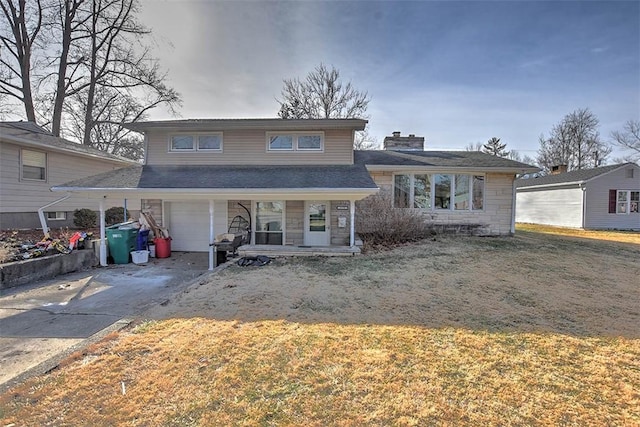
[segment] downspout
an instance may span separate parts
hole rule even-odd
[[[579,183],[579,187],[582,191],[582,228],[585,229],[586,227],[586,188],[582,182],[580,185]]]
[[[104,203],[105,197],[101,198],[99,203],[100,219],[100,239],[99,258],[101,266],[106,267],[107,265],[107,256],[106,235],[105,216],[105,212]]]
[[[44,235],[45,239],[49,237],[49,231],[44,214],[44,209],[59,203],[71,197],[71,193],[67,193],[65,196],[46,205],[38,209],[38,214]]]
[[[514,174],[514,178],[512,184],[512,205],[511,210],[512,208],[511,217],[511,222],[510,233],[512,236],[515,235],[515,231],[516,209],[516,177]]]
[[[355,245],[355,202],[354,200],[350,200],[350,246],[352,249]]]
[[[214,223],[214,217],[215,213],[214,208],[214,200],[209,200],[209,242],[210,240],[209,249],[209,266],[208,270],[212,271],[215,267],[215,262],[217,262],[217,256],[214,245],[215,236]],[[216,259],[213,259],[215,255]]]

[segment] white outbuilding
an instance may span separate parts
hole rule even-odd
[[[633,163],[626,163],[585,169],[532,178],[523,178],[516,180],[516,222],[588,229],[640,230],[640,166]]]

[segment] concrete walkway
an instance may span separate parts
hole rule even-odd
[[[52,280],[48,280],[2,291],[0,295],[0,391],[5,389],[28,376],[43,373],[53,368],[67,355],[93,341],[97,341],[112,330],[122,328],[150,307],[165,301],[175,294],[183,290],[207,272],[208,257],[207,253],[173,253],[169,259],[150,259],[149,263],[142,265],[129,264],[104,267],[68,274]]]

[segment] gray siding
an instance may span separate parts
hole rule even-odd
[[[570,188],[556,188],[543,191],[539,191],[523,189],[518,190],[516,197],[516,222],[550,225],[563,227],[582,228],[582,202],[583,192],[579,187],[574,186]]]
[[[291,151],[271,152],[267,151],[266,133],[277,129],[265,129],[263,130],[231,130],[223,132],[223,147],[222,152],[207,152],[203,151],[185,152],[169,152],[169,138],[172,133],[155,131],[147,134],[148,151],[147,156],[147,165],[175,165],[179,164],[200,165],[216,164],[233,165],[283,165],[306,164],[352,164],[353,131],[349,130],[324,130],[324,151],[320,152],[306,151]]]
[[[629,166],[598,177],[590,181],[586,185],[586,221],[585,228],[596,229],[631,229],[640,230],[640,213],[618,214],[611,214],[608,212],[609,202],[609,189],[622,190],[629,190],[640,191],[640,167],[636,166]],[[634,178],[627,178],[627,169],[634,168]]]
[[[3,142],[0,145],[0,213],[34,213],[41,207],[63,197],[64,193],[51,192],[50,187],[74,180],[123,167],[123,164],[102,159],[97,159],[49,151],[47,155],[47,181],[34,181],[22,180],[20,176],[20,145]],[[46,211],[64,211],[72,213],[75,209],[86,208],[98,211],[98,201],[87,199],[78,195],[73,195],[69,199],[51,207]],[[128,200],[128,209],[136,211],[140,209],[140,200]],[[123,205],[123,200],[116,200],[108,199],[105,208]],[[15,227],[32,227],[32,220],[24,224],[16,224],[12,219],[10,226]],[[53,221],[49,225],[55,227],[62,223]],[[35,151],[44,151],[33,148],[26,148]],[[3,222],[0,228],[6,228]],[[6,220],[11,217],[7,215]]]

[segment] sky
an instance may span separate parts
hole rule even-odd
[[[169,83],[182,94],[183,105],[179,112],[182,118],[243,118],[276,117],[283,79],[303,78],[320,63],[337,68],[344,82],[351,82],[355,88],[370,94],[368,130],[380,142],[394,131],[426,137],[425,149],[455,150],[496,137],[521,154],[535,157],[541,133],[546,135],[567,114],[580,108],[588,108],[600,119],[600,135],[607,141],[612,130],[621,130],[626,120],[640,120],[640,1],[376,1],[321,1],[269,2],[195,0],[142,0],[141,21],[153,30],[156,55],[168,73]],[[151,120],[172,119],[168,112],[158,108],[151,113]]]

